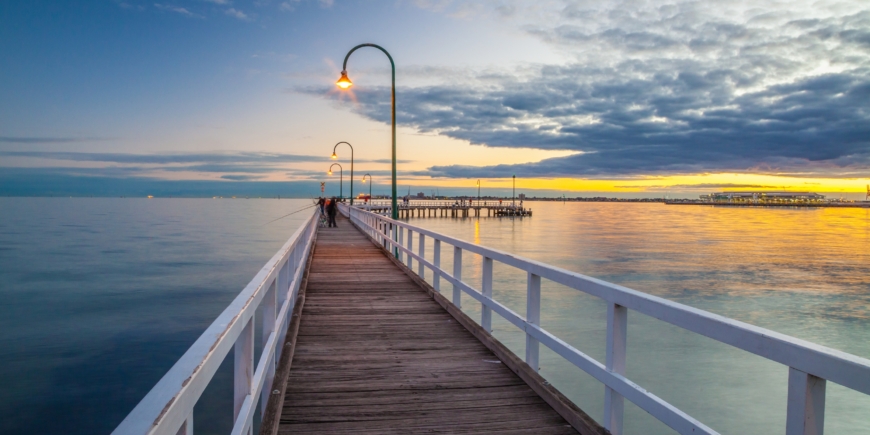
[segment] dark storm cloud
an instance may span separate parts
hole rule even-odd
[[[474,84],[455,84],[399,89],[397,93],[398,123],[429,133],[435,133],[489,147],[513,147],[577,151],[574,155],[524,164],[477,167],[457,165],[431,167],[426,173],[438,177],[502,177],[507,176],[627,178],[637,176],[716,172],[748,172],[801,176],[862,177],[870,168],[870,10],[822,19],[794,19],[798,12],[757,13],[744,22],[735,21],[708,4],[685,3],[656,6],[647,11],[629,13],[616,8],[589,10],[574,5],[564,9],[558,24],[529,26],[528,31],[551,44],[576,52],[575,61],[561,66],[540,66],[534,75],[502,75],[482,77]],[[390,120],[389,89],[383,88],[355,89],[359,114],[386,123]],[[311,93],[323,93],[323,89],[307,89]]]

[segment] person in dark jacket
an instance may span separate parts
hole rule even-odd
[[[320,212],[321,216],[325,215],[325,209],[326,199],[322,197],[320,197],[318,203],[319,209],[320,207]]]
[[[337,200],[334,196],[327,206],[326,209],[328,217],[329,227],[338,227],[335,220],[337,212],[338,205]]]

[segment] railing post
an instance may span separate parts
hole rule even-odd
[[[180,427],[176,433],[176,435],[193,435],[193,411],[191,410],[190,414],[185,420]]]
[[[276,325],[278,309],[277,290],[278,279],[276,279],[270,287],[266,294],[262,303],[262,336],[261,338],[264,350],[269,337],[272,333],[276,333],[276,350],[281,347],[277,336]],[[277,351],[271,357],[266,368],[265,377],[260,399],[261,417],[264,415],[270,394],[275,374]]]
[[[826,380],[790,367],[787,401],[787,412],[786,435],[823,435],[824,421],[826,386]]]
[[[397,228],[398,234],[398,246],[400,247],[404,247],[404,234],[405,230],[402,226]],[[404,257],[405,259],[404,253],[405,252],[400,249],[398,251],[398,258],[401,263],[404,263]]]
[[[484,297],[492,299],[493,260],[491,258],[483,256],[482,285],[482,293]],[[482,304],[481,309],[481,325],[487,332],[491,333],[492,329],[491,322],[492,318],[491,309],[489,306]]]
[[[425,256],[425,238],[423,233],[418,234],[418,254],[422,260]],[[418,276],[422,279],[424,279],[424,264],[422,261],[418,261]]]
[[[458,247],[454,246],[453,269],[453,276],[457,281],[461,281],[462,267],[462,249]],[[453,284],[453,303],[457,308],[461,308],[461,290],[458,284]]]
[[[400,250],[396,246],[396,241],[399,241],[399,245],[401,242],[399,239],[400,235],[396,234],[399,230],[399,226],[391,223],[391,234],[392,232],[391,244],[393,252],[394,257],[401,261],[401,254]]]
[[[433,263],[436,270],[433,271],[433,287],[435,291],[440,293],[440,282],[441,260],[441,241],[438,239],[434,239],[433,250]]]
[[[627,340],[627,308],[614,303],[608,303],[607,321],[606,366],[607,370],[621,375],[625,375]],[[605,385],[604,426],[614,435],[621,435],[623,431],[624,398],[618,393]]]
[[[238,418],[243,404],[246,397],[251,394],[251,390],[254,364],[253,357],[253,352],[254,332],[253,325],[254,317],[252,316],[247,323],[234,345],[234,416],[233,421],[235,422]]]
[[[527,275],[527,302],[526,319],[528,323],[536,326],[540,326],[540,301],[541,277],[530,272]],[[526,332],[526,362],[535,372],[539,371],[539,342]]]
[[[409,251],[407,258],[407,267],[411,270],[413,270],[413,258],[411,254],[413,251],[413,232],[409,229],[407,229],[407,247]]]

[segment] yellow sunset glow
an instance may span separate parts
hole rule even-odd
[[[832,192],[864,192],[869,181],[864,179],[806,178],[753,174],[743,174],[724,173],[720,174],[706,174],[671,176],[621,180],[581,179],[562,178],[548,179],[517,178],[517,189],[535,189],[558,190],[582,192],[586,191],[605,192],[641,192],[678,190],[683,191],[691,190],[706,191],[752,190],[805,191]],[[476,186],[476,180],[452,179],[426,179],[426,184],[449,187]],[[487,179],[481,183],[484,187],[501,188],[511,188],[512,182],[510,177],[500,179]],[[422,178],[415,181],[423,182]]]

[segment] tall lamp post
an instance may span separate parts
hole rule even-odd
[[[340,192],[339,199],[340,201],[343,197],[343,170],[342,166],[338,163],[333,163],[330,167],[328,173],[328,175],[333,175],[332,170],[333,166],[338,166],[340,169]]]
[[[371,201],[372,197],[371,193],[372,185],[372,179],[370,174],[366,173],[362,178],[362,182],[365,183],[365,178],[368,177],[369,179],[369,201]]]
[[[347,54],[344,60],[340,79],[335,84],[342,89],[349,89],[353,84],[347,75],[347,63],[351,54],[358,49],[364,47],[372,47],[381,50],[388,58],[391,64],[392,72],[392,96],[391,100],[392,106],[391,114],[392,128],[392,219],[398,219],[397,195],[396,162],[396,120],[395,85],[395,64],[390,54],[383,48],[374,44],[367,43],[358,45],[350,50]]]
[[[333,153],[331,157],[333,160],[338,158],[336,151],[337,146],[341,144],[345,144],[349,146],[351,150],[351,160],[350,183],[350,204],[352,207],[354,198],[353,191],[353,184],[354,164],[354,160],[353,156],[354,152],[352,145],[347,142],[343,141],[337,143],[334,147]]]
[[[512,203],[512,207],[516,208],[515,207],[515,200],[516,196],[515,189],[515,180],[516,176],[514,175],[512,176],[513,180],[513,192]]]
[[[478,193],[477,198],[478,196],[478,206],[480,202],[480,179],[477,180]]]

